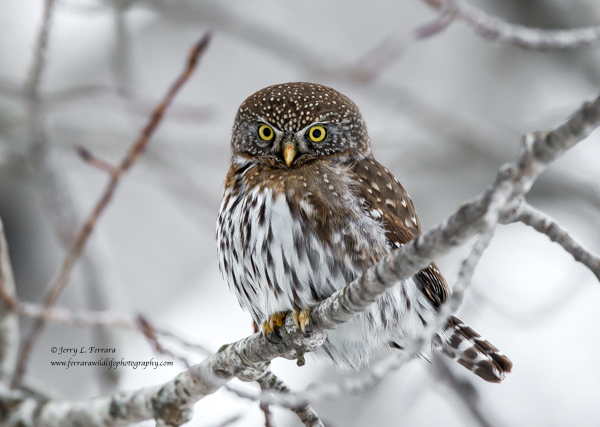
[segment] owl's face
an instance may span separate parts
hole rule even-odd
[[[358,159],[370,154],[370,145],[364,122],[358,109],[354,103],[342,94],[328,87],[309,83],[288,83],[265,88],[248,97],[242,104],[237,114],[233,128],[232,141],[233,158],[234,162],[258,161],[275,167],[290,168],[299,166],[317,158]]]

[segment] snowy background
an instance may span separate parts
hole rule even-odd
[[[409,192],[427,230],[492,183],[499,166],[516,155],[521,134],[555,126],[599,90],[600,60],[598,46],[560,52],[535,52],[489,42],[458,21],[441,34],[422,41],[415,40],[414,29],[435,19],[437,13],[418,0],[388,1],[326,1],[59,0],[55,3],[40,90],[46,147],[40,152],[32,149],[23,88],[27,78],[42,17],[42,0],[1,0],[0,5],[0,214],[6,227],[20,300],[40,302],[65,253],[64,241],[89,212],[107,182],[107,175],[80,160],[73,147],[80,144],[102,158],[117,163],[134,141],[152,109],[181,70],[190,46],[209,28],[215,36],[195,75],[180,93],[139,164],[123,180],[112,203],[98,225],[59,305],[75,308],[108,309],[147,315],[152,321],[213,350],[251,334],[251,318],[242,311],[218,272],[214,232],[223,181],[228,165],[230,130],[238,105],[253,92],[271,84],[294,81],[310,81],[332,86],[356,101],[366,120],[375,156],[395,174]],[[463,380],[459,389],[448,384],[443,364],[414,360],[366,394],[313,403],[327,426],[531,426],[596,426],[600,417],[600,363],[600,286],[595,277],[558,246],[524,225],[501,226],[484,256],[458,316],[513,359],[514,369],[502,385],[489,384],[451,364],[452,378]],[[78,347],[92,345],[117,348],[118,356],[131,360],[159,359],[140,333],[123,331],[96,331],[65,325],[50,325],[36,345],[25,382],[60,398],[78,399],[159,384],[173,378],[184,366],[151,370],[50,367],[51,346]],[[597,132],[553,165],[538,181],[528,197],[530,203],[549,214],[592,251],[600,252],[600,144]],[[600,2],[589,0],[475,0],[471,3],[514,23],[543,28],[572,28],[600,22]],[[222,390],[196,404],[192,426],[215,426],[239,415],[231,426],[262,426],[265,420],[257,405]],[[274,360],[273,371],[296,390],[316,381],[334,381],[342,375],[329,366],[296,367],[294,361]],[[438,262],[452,284],[467,246]],[[275,408],[275,416],[279,426],[300,426],[295,414]],[[475,405],[483,415],[478,420],[465,402]],[[201,361],[200,355],[188,353],[191,362]],[[28,331],[32,323],[22,320],[22,331]]]

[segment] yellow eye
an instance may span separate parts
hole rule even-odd
[[[322,126],[318,126],[318,125],[311,128],[308,133],[309,139],[314,142],[320,142],[324,140],[326,136],[326,131],[324,127]]]
[[[261,124],[258,129],[258,133],[260,138],[265,141],[269,141],[273,139],[274,135],[274,133],[273,129],[269,126],[265,124]]]

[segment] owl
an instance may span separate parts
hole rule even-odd
[[[310,308],[345,286],[391,251],[414,239],[421,231],[421,225],[413,204],[406,191],[392,173],[374,158],[364,121],[358,108],[349,98],[329,87],[310,83],[290,83],[266,87],[244,100],[237,113],[232,131],[232,150],[231,165],[225,179],[223,198],[217,222],[217,241],[220,269],[240,304],[262,328],[266,340],[277,341],[278,329],[287,313],[292,312],[297,325],[304,331],[308,321]],[[342,369],[360,369],[381,353],[392,348],[403,349],[433,320],[441,305],[449,296],[448,285],[436,265],[432,264],[408,279],[397,283],[368,308],[337,329],[328,332],[325,343],[312,354],[316,359],[331,361]],[[453,316],[434,341],[434,347],[488,382],[500,382],[511,369],[511,361],[486,340]]]

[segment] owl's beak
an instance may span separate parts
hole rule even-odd
[[[296,144],[292,142],[286,142],[283,149],[283,157],[287,166],[290,167],[293,161],[297,154],[297,151]]]

